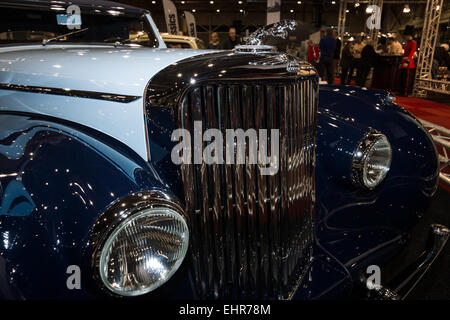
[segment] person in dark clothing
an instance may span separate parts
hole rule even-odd
[[[224,42],[223,49],[228,50],[234,49],[234,47],[240,44],[239,40],[236,33],[236,29],[233,27],[232,26],[229,30],[229,34],[228,39]]]
[[[341,84],[343,85],[350,84],[351,76],[350,71],[352,64],[353,57],[352,55],[351,48],[352,44],[351,42],[347,42],[342,52],[341,65]]]
[[[358,70],[357,81],[357,85],[362,87],[365,86],[366,81],[371,69],[374,63],[374,61],[377,55],[374,48],[375,44],[375,41],[371,40],[370,40],[366,46],[362,49],[361,56],[361,64],[359,69]]]
[[[333,78],[334,78],[337,71],[338,70],[339,62],[341,58],[341,41],[338,37],[337,31],[335,30],[334,29],[333,36],[333,37],[336,41],[336,45],[334,54],[333,59]]]
[[[333,30],[328,28],[327,32],[327,36],[321,39],[319,45],[321,55],[319,63],[319,73],[322,80],[325,73],[326,73],[327,80],[328,84],[334,84],[334,65],[333,60],[335,52],[336,46],[336,40],[333,36]]]

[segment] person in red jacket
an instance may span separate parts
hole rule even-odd
[[[311,64],[317,69],[320,56],[320,51],[318,45],[313,43],[312,40],[308,40],[307,42],[308,46],[308,52],[307,61]]]
[[[412,92],[415,70],[414,57],[413,57],[417,49],[417,43],[413,39],[412,32],[411,28],[407,28],[404,34],[406,37],[407,43],[405,44],[403,56],[401,61],[400,86],[400,96],[407,96]]]

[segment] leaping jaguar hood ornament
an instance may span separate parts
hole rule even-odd
[[[296,29],[297,25],[296,20],[282,20],[282,21],[262,27],[258,29],[254,32],[244,39],[245,45],[235,46],[235,51],[241,53],[267,53],[272,52],[276,49],[274,47],[269,45],[265,45],[264,42],[268,37],[272,37],[286,39],[288,35],[288,31],[292,31]]]
[[[263,45],[265,38],[269,36],[274,37],[283,38],[281,39],[286,39],[288,35],[288,31],[292,31],[296,29],[297,25],[296,20],[282,20],[282,21],[262,27],[258,29],[249,36],[245,40],[246,45]]]

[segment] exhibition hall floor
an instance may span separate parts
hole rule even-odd
[[[406,109],[414,115],[419,118],[450,129],[450,105],[445,104],[432,101],[428,99],[424,99],[412,97],[397,97],[397,103]]]

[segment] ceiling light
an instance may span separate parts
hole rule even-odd
[[[354,5],[354,7],[359,7],[360,5],[359,1],[358,3],[357,1]]]
[[[366,13],[368,14],[372,14],[374,11],[372,6],[370,5],[371,6],[368,5],[366,9]]]

